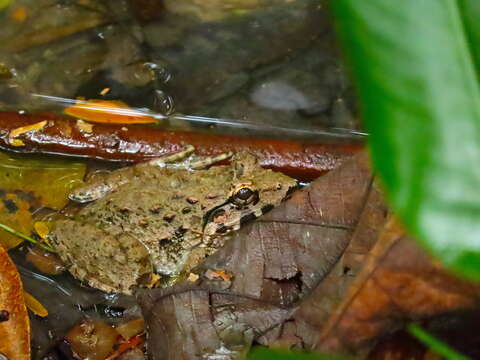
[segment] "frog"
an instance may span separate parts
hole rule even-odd
[[[71,216],[57,219],[48,235],[48,240],[74,277],[93,287],[109,293],[119,293],[132,294],[137,287],[150,285],[154,277],[173,278],[185,273],[223,246],[229,235],[284,201],[298,185],[296,180],[282,173],[260,167],[257,157],[247,152],[229,153],[204,158],[195,156],[193,146],[187,146],[184,150],[170,156],[163,157],[95,176],[70,193],[69,197],[74,202],[82,204],[81,209]]]

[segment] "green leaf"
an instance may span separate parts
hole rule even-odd
[[[420,341],[438,354],[448,359],[453,360],[471,360],[470,358],[461,354],[430,334],[426,332],[418,326],[413,324],[408,327],[408,331],[413,335]]]
[[[248,360],[345,360],[345,357],[336,356],[302,352],[285,350],[275,349],[270,349],[261,347],[257,347],[252,349],[249,353],[247,357]]]
[[[477,0],[434,0],[412,1],[378,0],[332,0],[331,4],[342,43],[351,65],[352,73],[358,89],[364,122],[370,134],[369,140],[374,165],[385,186],[390,202],[410,231],[446,264],[472,278],[480,279],[480,90],[472,48],[480,49],[478,44],[480,21],[469,16],[480,13]]]
[[[477,74],[480,68],[480,26],[478,25],[478,21],[480,17],[480,1],[472,0],[460,0],[458,1],[461,14],[463,18],[464,23],[466,32],[468,37],[468,42],[470,50],[472,52],[473,58],[476,66]]]

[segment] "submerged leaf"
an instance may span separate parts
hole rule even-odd
[[[53,209],[60,209],[65,206],[68,201],[68,194],[73,188],[81,183],[85,174],[86,166],[82,163],[50,158],[34,159],[29,159],[23,156],[16,156],[0,153],[0,189],[11,191],[20,190],[26,192],[31,192],[38,200],[42,206],[49,207]]]
[[[20,194],[11,192],[4,192],[0,191],[0,223],[8,226],[23,234],[29,234],[32,232],[33,226],[32,214],[30,210],[31,205],[30,202],[25,199],[24,194]],[[18,245],[23,241],[22,238],[4,230],[0,230],[0,245],[8,249],[12,248]]]
[[[28,159],[22,156],[13,156],[0,152],[0,223],[6,225],[20,233],[29,235],[33,232],[34,226],[31,212],[42,206],[54,209],[62,209],[68,201],[68,193],[76,186],[82,182],[87,167],[83,163],[48,158],[38,159]],[[21,242],[21,238],[5,231],[0,229],[0,244],[8,249],[16,246]]]
[[[480,280],[480,192],[480,172],[477,165],[480,161],[480,89],[475,61],[478,57],[478,45],[475,40],[479,38],[480,29],[478,1],[440,0],[419,2],[374,0],[367,1],[349,0],[336,0],[331,3],[344,47],[352,65],[352,72],[358,87],[363,117],[368,131],[374,164],[385,185],[391,203],[409,229],[446,264],[468,276]]]

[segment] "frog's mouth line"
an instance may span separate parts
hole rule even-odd
[[[242,226],[260,217],[274,208],[274,205],[270,204],[266,204],[259,209],[251,209],[242,212],[240,217],[234,222],[230,221],[229,223],[221,222],[218,223],[218,227],[214,234],[224,234],[232,230],[237,230]],[[208,224],[215,222],[214,218],[222,215],[226,213],[225,208],[228,205],[242,211],[238,204],[233,201],[233,195],[222,204],[221,204],[209,210],[203,217],[202,231],[203,235]],[[300,187],[297,181],[295,185],[290,187],[286,193],[284,200],[288,199],[292,193]],[[256,191],[256,196],[255,200],[251,205],[255,206],[259,201],[258,191]]]
[[[206,227],[208,223],[212,222],[213,218],[215,217],[215,213],[220,210],[224,207],[229,204],[229,200],[228,200],[223,203],[213,208],[206,213],[203,218],[202,231],[203,234]]]

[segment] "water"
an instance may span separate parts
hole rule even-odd
[[[64,108],[79,99],[121,100],[137,111],[162,119],[158,126],[172,129],[212,131],[237,135],[261,136],[328,142],[356,142],[364,139],[355,104],[352,87],[346,77],[339,59],[327,12],[319,0],[148,0],[136,1],[118,0],[14,0],[0,2],[0,111],[51,112],[62,113]],[[46,277],[24,262],[21,249],[12,253],[20,268],[27,289],[49,308],[52,316],[45,320],[32,318],[35,356],[39,356],[52,342],[83,316],[85,307],[96,304],[113,305],[133,309],[133,299],[126,297],[106,296],[100,292],[84,287],[68,275]],[[34,220],[60,205],[46,202],[41,199],[63,199],[69,181],[78,181],[77,177],[64,176],[81,173],[89,163],[83,160],[55,160],[24,156],[15,159],[26,166],[18,175],[17,189],[5,181],[0,193],[16,195],[15,201],[24,205],[21,231],[31,231]],[[33,177],[41,177],[58,186],[29,189]],[[1,178],[12,159],[3,156],[0,166]],[[5,218],[8,208],[0,207],[0,218]],[[19,226],[18,218],[11,220]]]

